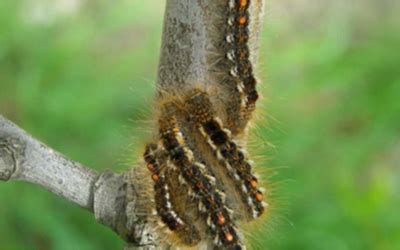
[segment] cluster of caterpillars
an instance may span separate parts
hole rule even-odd
[[[181,245],[192,247],[197,246],[203,242],[208,242],[206,246],[218,249],[244,249],[243,237],[238,228],[243,223],[261,216],[264,212],[263,191],[259,188],[258,179],[252,172],[252,165],[242,147],[235,140],[242,135],[254,109],[258,96],[250,55],[249,43],[250,5],[250,0],[224,0],[222,4],[224,9],[224,24],[221,39],[217,39],[217,49],[223,56],[216,66],[224,76],[218,84],[232,96],[224,103],[226,115],[222,121],[217,114],[221,109],[216,110],[213,106],[211,93],[196,88],[191,90],[183,91],[178,95],[162,103],[159,108],[158,127],[159,128],[157,141],[146,146],[144,158],[154,183],[154,195],[156,214],[172,235],[176,236]]]
[[[245,214],[245,220],[257,218],[264,212],[263,193],[258,187],[258,181],[252,172],[251,165],[241,147],[234,142],[229,131],[216,116],[208,94],[198,89],[194,89],[182,98],[164,103],[160,109],[161,114],[158,121],[159,131],[159,142],[146,145],[144,157],[154,183],[154,197],[156,205],[156,211],[161,220],[179,239],[182,244],[188,246],[194,246],[203,240],[213,242],[214,248],[243,249],[243,242],[237,229],[238,218],[237,214]],[[186,197],[178,201],[171,198],[179,191],[170,186],[171,181],[178,182],[181,187],[188,190]],[[194,213],[189,213],[177,208],[185,205],[185,200],[198,203]],[[232,194],[226,194],[225,189],[231,185],[241,199],[239,200],[232,198]],[[230,181],[225,182],[218,179],[216,173],[220,168]],[[231,206],[238,202],[244,206],[246,211],[233,211]],[[206,147],[199,149],[192,145],[195,140],[200,140]],[[168,180],[172,175],[168,171],[176,171],[179,177],[175,180]]]
[[[256,85],[257,81],[253,73],[253,69],[250,57],[249,38],[250,40],[250,18],[249,9],[252,0],[227,0],[227,13],[225,21],[224,41],[221,41],[217,47],[223,54],[225,58],[218,63],[222,71],[227,69],[224,79],[225,84],[229,86],[234,86],[234,91],[236,96],[235,100],[240,104],[233,107],[227,107],[227,113],[233,114],[234,118],[228,117],[228,124],[234,133],[239,132],[245,128],[255,108],[255,104],[259,96],[256,90]]]

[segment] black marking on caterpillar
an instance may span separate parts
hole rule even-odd
[[[261,191],[257,187],[258,181],[251,171],[252,168],[250,163],[245,158],[244,152],[234,143],[230,137],[230,131],[224,128],[220,120],[216,117],[209,98],[207,94],[198,90],[194,90],[192,95],[186,100],[187,111],[191,118],[198,124],[199,124],[198,129],[217,158],[219,163],[224,166],[225,169],[231,180],[235,183],[236,187],[240,194],[243,202],[246,206],[251,217],[255,218],[260,216],[264,212],[263,195]]]
[[[227,0],[225,6],[226,12],[223,27],[225,27],[224,31],[224,35],[218,43],[217,47],[223,55],[223,60],[218,61],[218,65],[219,71],[224,70],[224,76],[222,80],[226,85],[231,86],[233,93],[231,103],[227,104],[226,110],[227,114],[227,126],[235,135],[244,129],[251,117],[252,113],[255,109],[255,105],[259,96],[256,87],[257,81],[253,73],[253,66],[250,57],[249,39],[250,35],[249,25],[251,20],[249,10],[252,0]]]
[[[161,220],[171,231],[175,232],[182,242],[184,244],[192,246],[197,244],[201,240],[199,231],[196,228],[191,222],[179,215],[179,213],[173,208],[175,207],[171,199],[171,193],[167,181],[168,176],[164,176],[166,175],[160,170],[166,166],[161,167],[158,158],[155,154],[156,150],[160,150],[156,144],[148,144],[146,148],[144,155],[145,160],[147,165],[147,168],[151,171],[154,184],[156,207],[157,214],[160,216]]]
[[[241,249],[241,243],[235,227],[230,215],[229,210],[225,205],[224,194],[216,186],[212,181],[212,178],[206,172],[206,168],[202,163],[195,162],[192,151],[185,146],[185,142],[182,134],[179,129],[176,118],[167,107],[165,111],[159,120],[160,134],[160,138],[164,147],[169,154],[172,164],[176,166],[181,172],[184,179],[194,193],[198,196],[208,215],[207,224],[211,232],[215,237],[214,243],[216,247],[227,247],[235,249]]]

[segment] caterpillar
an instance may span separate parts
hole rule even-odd
[[[154,192],[156,208],[157,213],[159,214],[162,221],[171,230],[177,233],[178,237],[181,239],[183,244],[188,245],[194,245],[198,243],[200,239],[199,233],[196,227],[192,223],[191,221],[184,217],[179,212],[175,210],[176,204],[174,204],[171,198],[172,195],[171,188],[168,184],[168,177],[171,175],[166,175],[167,170],[165,170],[166,166],[165,158],[161,158],[165,161],[160,163],[160,158],[159,153],[157,156],[157,151],[163,151],[157,144],[148,144],[145,150],[144,157],[148,170],[152,173],[151,177],[154,182]]]
[[[159,122],[160,130],[160,135],[163,144],[167,151],[172,162],[182,173],[183,178],[188,184],[199,199],[207,215],[207,223],[214,238],[215,246],[219,247],[223,245],[238,248],[240,247],[240,241],[234,225],[231,219],[227,208],[223,199],[224,194],[213,182],[213,177],[208,174],[204,165],[195,161],[192,151],[185,146],[185,141],[177,123],[176,116],[169,113],[176,113],[171,111],[173,104],[165,108],[166,110],[160,118]]]
[[[251,171],[251,164],[246,160],[243,152],[230,137],[230,130],[223,128],[222,123],[219,119],[215,117],[215,113],[210,102],[207,94],[196,89],[195,89],[186,103],[187,111],[190,115],[192,119],[196,121],[200,132],[209,145],[210,149],[217,158],[219,163],[224,166],[227,173],[233,181],[238,187],[237,189],[243,201],[247,206],[247,210],[253,218],[259,217],[264,212],[263,196],[262,191],[257,189],[258,181]]]
[[[212,40],[214,45],[214,49],[210,55],[210,64],[216,65],[211,69],[212,81],[222,89],[221,92],[228,94],[229,98],[224,97],[222,101],[226,110],[219,112],[227,114],[222,116],[226,126],[234,135],[242,133],[246,128],[248,123],[251,118],[256,106],[256,103],[259,98],[259,94],[256,89],[257,80],[254,74],[253,63],[255,56],[251,54],[252,48],[257,46],[254,41],[257,41],[257,29],[259,18],[253,9],[260,9],[262,5],[262,1],[258,0],[228,0],[224,1],[216,1],[214,8],[221,10],[220,13],[216,13],[216,27],[209,33],[216,34]]]
[[[157,214],[162,222],[179,238],[181,243],[186,246],[194,246],[204,242],[212,242],[210,246],[215,248],[244,249],[243,238],[237,228],[246,221],[254,219],[263,214],[265,207],[263,200],[263,193],[258,186],[258,180],[252,172],[251,164],[241,147],[235,143],[230,132],[216,116],[208,93],[196,88],[185,92],[180,97],[161,104],[158,122],[158,144],[149,143],[146,147],[144,158],[152,178],[155,183],[154,188]],[[186,194],[176,199],[177,193],[180,188],[188,190]],[[171,191],[172,184],[168,184],[168,177],[170,182],[174,182],[171,178],[175,178],[175,191]],[[185,202],[189,199],[198,204],[194,208]],[[176,209],[177,205],[183,207],[180,211]],[[157,155],[156,150],[164,152]],[[203,143],[208,147],[201,147]],[[171,175],[171,171],[176,173]],[[242,216],[245,212],[246,216]]]

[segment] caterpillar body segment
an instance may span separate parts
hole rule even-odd
[[[243,203],[246,204],[247,210],[250,218],[257,218],[264,212],[263,195],[260,189],[258,189],[258,180],[252,173],[252,167],[249,161],[246,159],[245,154],[237,144],[231,139],[231,135],[229,130],[224,128],[220,120],[216,117],[207,93],[195,89],[185,103],[187,112],[192,119],[197,122],[199,131],[210,148],[220,165],[224,167],[226,173],[237,186],[236,190],[239,192]]]
[[[220,88],[219,92],[223,94],[228,93],[223,98],[222,103],[225,108],[223,111],[218,111],[224,121],[225,126],[235,135],[244,132],[255,109],[259,94],[256,89],[257,81],[254,71],[254,65],[256,58],[253,53],[258,45],[258,35],[260,14],[262,6],[262,0],[227,0],[223,1],[216,1],[214,9],[218,10],[215,14],[216,27],[210,30],[210,35],[214,44],[214,49],[210,54],[209,59],[212,66],[210,70],[211,77],[208,79]]]
[[[156,144],[150,144],[146,146],[144,157],[148,168],[152,174],[151,178],[154,182],[154,195],[157,214],[160,216],[161,220],[171,231],[175,232],[184,245],[192,246],[197,244],[201,240],[199,231],[197,229],[189,219],[183,217],[180,213],[175,210],[176,204],[173,203],[172,198],[173,195],[168,184],[168,176],[165,176],[164,166],[161,165],[166,163],[164,162],[160,163],[156,155],[157,151],[161,151]]]
[[[233,221],[229,213],[223,198],[224,194],[212,181],[213,177],[207,173],[207,169],[203,164],[196,161],[191,150],[185,145],[185,141],[177,123],[177,117],[174,115],[164,115],[159,119],[160,133],[160,138],[163,145],[169,154],[169,157],[173,165],[180,170],[185,181],[199,199],[207,215],[207,225],[211,234],[215,237],[215,247],[226,247],[240,249],[242,248],[240,240]]]

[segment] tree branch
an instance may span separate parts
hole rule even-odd
[[[213,74],[212,69],[214,61],[210,60],[214,52],[213,47],[216,43],[217,34],[221,32],[220,27],[216,26],[221,17],[214,13],[222,10],[215,10],[217,1],[213,0],[167,0],[164,20],[164,24],[161,51],[158,70],[158,78],[157,85],[167,92],[173,92],[189,85],[210,84],[210,75]],[[254,0],[252,3],[252,19],[251,23],[253,31],[252,38],[250,44],[252,51],[251,60],[255,63],[257,59],[257,55],[259,39],[259,35],[261,28],[264,5],[264,0]]]
[[[134,216],[136,209],[134,205],[137,198],[136,193],[131,191],[137,188],[132,181],[135,170],[122,174],[115,174],[110,171],[105,171],[101,174],[67,158],[35,139],[11,122],[0,115],[0,181],[18,180],[36,184],[69,201],[93,212],[99,222],[109,227],[124,239],[133,242],[133,246],[141,246],[146,247],[154,245],[153,236],[142,217]],[[126,213],[130,213],[129,219]]]
[[[207,75],[206,48],[206,43],[208,45],[205,21],[209,17],[205,11],[212,0],[187,0],[183,1],[179,0],[168,0],[166,6],[161,52],[158,73],[158,80],[157,84],[165,90],[172,92],[180,88],[189,84],[195,84],[203,81]]]
[[[21,129],[0,115],[0,180],[6,181],[9,180],[19,180],[37,184],[58,195],[78,205],[92,211],[93,205],[92,189],[93,183],[98,179],[98,173],[90,169],[84,167],[80,164],[72,161],[43,144],[33,138]]]

